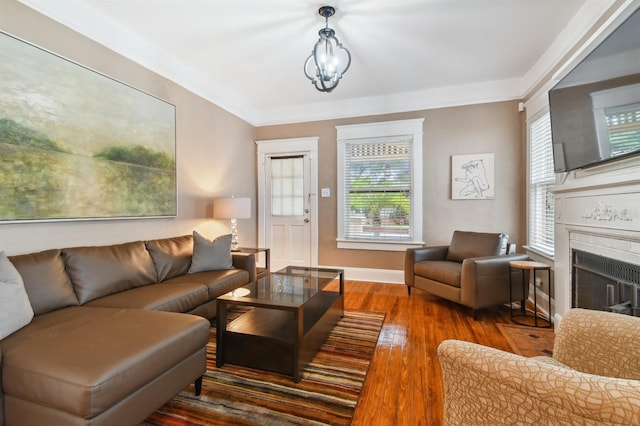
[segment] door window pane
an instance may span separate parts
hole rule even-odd
[[[304,157],[301,156],[297,157],[271,158],[271,212],[272,216],[304,216],[304,165],[303,161]]]

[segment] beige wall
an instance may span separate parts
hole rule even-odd
[[[147,239],[189,233],[195,228],[210,238],[229,231],[228,223],[210,219],[213,196],[222,195],[252,196],[255,212],[256,190],[254,128],[249,124],[166,79],[49,19],[38,14],[14,0],[1,0],[0,5],[0,30],[63,56],[176,105],[178,205],[178,218],[10,224],[0,224],[0,249],[12,254],[65,246],[115,243],[137,239]],[[240,220],[239,225],[240,241],[248,245],[256,244],[256,220]]]
[[[0,4],[0,29],[80,63],[176,105],[177,122],[178,218],[11,224],[0,224],[0,248],[11,255],[54,247],[94,244],[105,244],[190,233],[194,228],[211,237],[228,231],[228,224],[210,219],[212,198],[219,195],[252,196],[255,214],[256,188],[255,140],[310,136],[319,136],[319,187],[331,187],[332,198],[319,198],[319,262],[323,265],[384,269],[402,269],[404,253],[336,249],[336,125],[414,118],[424,118],[424,241],[429,244],[447,243],[454,229],[509,233],[520,247],[525,241],[523,122],[515,101],[428,110],[409,113],[254,128],[249,124],[164,78],[12,0],[2,0]],[[495,152],[496,168],[495,200],[453,201],[450,196],[450,155]],[[241,243],[256,244],[256,219],[239,221]]]
[[[390,252],[338,249],[336,244],[337,232],[337,172],[336,125],[340,125],[414,118],[424,118],[423,158],[424,176],[423,224],[424,240],[427,244],[437,244],[448,243],[454,230],[458,229],[488,232],[505,232],[511,236],[511,241],[517,243],[520,251],[525,241],[525,177],[523,116],[518,110],[516,101],[427,110],[407,113],[262,127],[256,128],[256,139],[262,140],[314,136],[319,136],[319,169],[318,188],[330,187],[332,196],[328,198],[319,198],[319,264],[324,265],[380,269],[403,269],[404,252]],[[491,200],[452,200],[450,192],[451,164],[451,154],[495,153],[495,198]]]

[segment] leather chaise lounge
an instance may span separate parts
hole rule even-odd
[[[210,333],[210,321],[215,315],[215,298],[255,279],[255,257],[233,254],[233,268],[189,273],[193,249],[192,235],[144,242],[140,241],[100,247],[77,247],[8,257],[22,277],[35,316],[29,324],[0,341],[0,376],[2,387],[0,394],[0,425],[136,425],[191,383],[196,381],[196,391],[206,368],[206,347]]]

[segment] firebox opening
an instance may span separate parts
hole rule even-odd
[[[578,250],[572,250],[572,307],[615,312],[636,316],[640,316],[639,296],[640,286],[640,265],[636,265]]]

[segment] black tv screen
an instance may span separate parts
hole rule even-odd
[[[555,172],[564,172],[599,164],[611,160],[640,154],[640,9],[638,9],[558,83],[549,92],[549,100]]]

